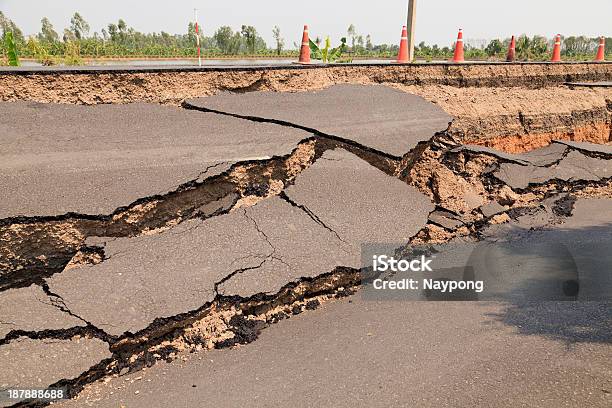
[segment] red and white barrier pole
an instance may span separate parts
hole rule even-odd
[[[195,20],[195,26],[196,42],[197,46],[198,64],[200,67],[202,66],[201,53],[200,38],[199,33],[198,14],[198,10],[194,8]]]

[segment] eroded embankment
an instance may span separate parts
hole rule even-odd
[[[470,87],[431,86],[427,87],[397,85],[399,89],[420,95],[426,99],[437,104],[455,118],[449,130],[451,134],[463,143],[481,145],[512,153],[519,153],[546,146],[553,140],[557,139],[606,144],[612,142],[612,88],[573,88],[562,86],[549,86],[539,89],[531,89],[511,87],[480,88]]]
[[[126,103],[139,101],[178,104],[182,99],[214,94],[223,91],[243,92],[268,90],[277,91],[300,91],[320,89],[339,83],[372,84],[396,84],[426,86],[441,85],[460,87],[520,87],[536,89],[548,86],[559,86],[568,81],[603,81],[612,78],[612,63],[568,63],[556,64],[542,63],[486,64],[352,65],[297,67],[211,69],[149,69],[125,70],[85,69],[50,71],[6,71],[0,73],[0,101],[29,100],[44,102],[97,104],[95,103]]]
[[[374,65],[215,69],[81,70],[0,73],[0,101],[28,100],[43,102],[83,104],[148,102],[178,105],[185,99],[210,95],[226,91],[237,92],[268,91],[291,92],[316,90],[343,83],[362,84],[383,84],[396,87],[421,96],[439,105],[456,118],[449,132],[463,142],[483,145],[511,152],[526,151],[547,145],[551,140],[560,139],[606,143],[611,142],[612,88],[571,88],[564,85],[567,81],[608,81],[612,79],[612,63],[518,63],[514,64],[423,64],[402,66]]]

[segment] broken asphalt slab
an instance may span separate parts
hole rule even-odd
[[[350,263],[349,255],[333,234],[311,220],[307,214],[278,198],[272,198],[252,207],[203,221],[188,221],[166,233],[129,239],[123,238],[108,243],[105,250],[109,259],[100,264],[66,271],[48,280],[51,290],[58,294],[71,311],[112,335],[121,335],[126,332],[135,333],[148,327],[158,318],[166,318],[194,311],[213,301],[217,294],[215,286],[242,274],[254,274],[258,284],[245,288],[242,294],[246,297],[287,284],[301,275],[319,275],[333,270],[337,263]],[[272,271],[264,269],[269,264],[273,264]],[[276,269],[278,261],[284,269]]]
[[[266,264],[256,270],[244,271],[220,286],[220,293],[245,297],[253,293],[275,293],[285,284],[303,277],[312,277],[332,271],[337,267],[346,267],[357,269],[361,267],[361,245],[372,243],[390,243],[400,246],[414,236],[426,224],[428,215],[434,208],[429,198],[414,188],[396,178],[389,176],[343,149],[326,151],[318,161],[299,175],[294,184],[284,191],[285,199],[309,217],[322,230],[330,233],[322,243],[310,242],[301,237],[293,238],[287,235],[286,220],[278,211],[264,211],[266,206],[256,206],[246,211],[257,221],[260,229],[264,232],[280,259]]]
[[[10,331],[27,332],[38,332],[48,330],[55,330],[66,329],[78,326],[85,326],[84,322],[62,311],[52,303],[51,299],[44,292],[40,286],[34,285],[25,288],[16,289],[0,292],[0,343]]]
[[[513,189],[520,190],[526,189],[531,185],[542,185],[554,180],[567,182],[596,181],[612,178],[612,156],[608,156],[610,152],[610,146],[601,145],[579,142],[554,141],[551,145],[522,154],[509,154],[485,147],[472,145],[464,145],[450,151],[451,154],[466,152],[474,154],[483,154],[498,158],[500,162],[497,168],[491,168],[493,176]]]
[[[520,190],[525,189],[529,186],[543,184],[553,180],[559,180],[567,182],[584,181],[598,181],[612,177],[612,160],[608,160],[591,157],[585,155],[576,150],[572,150],[563,157],[559,162],[549,166],[523,165],[519,165],[512,163],[501,163],[498,170],[493,173],[495,177],[512,188]]]
[[[608,145],[604,145],[585,142],[580,142],[560,140],[555,140],[552,144],[558,144],[565,145],[572,148],[589,152],[595,153],[599,153],[607,155],[612,155],[612,146]]]
[[[215,298],[215,283],[242,268],[257,267],[270,254],[270,248],[242,210],[234,213],[211,218],[205,221],[197,220],[187,221],[163,234],[118,239],[108,242],[105,248],[106,260],[100,264],[67,270],[47,280],[51,291],[61,296],[65,304],[71,311],[112,335],[121,335],[126,332],[135,333],[147,327],[157,318],[165,318],[196,310]]]
[[[402,182],[383,173],[350,153],[340,149],[327,152],[310,168],[298,176],[295,186],[287,190],[288,201],[278,197],[269,198],[252,207],[202,221],[189,221],[162,234],[132,238],[122,238],[111,241],[105,247],[106,260],[100,264],[68,270],[47,280],[51,291],[58,294],[72,312],[112,335],[137,332],[147,327],[157,318],[165,318],[196,310],[215,298],[217,286],[220,294],[247,297],[262,293],[275,293],[282,287],[301,278],[314,277],[331,272],[337,267],[360,268],[360,245],[365,242],[392,242],[401,245],[424,226],[434,205],[423,194]]]
[[[208,110],[260,120],[282,122],[304,128],[316,130],[324,134],[351,141],[397,158],[409,152],[419,143],[429,140],[435,134],[446,130],[452,118],[439,107],[418,96],[380,85],[363,85],[341,84],[318,91],[291,93],[269,92],[253,92],[236,94],[224,93],[209,97],[186,100],[184,107]]]
[[[98,339],[78,338],[67,340],[52,340],[48,339],[36,340],[22,337],[0,347],[0,390],[13,389],[44,389],[61,380],[75,378],[111,355],[106,343]],[[0,400],[0,406],[9,406],[18,401]]]
[[[19,216],[52,216],[73,212],[92,215],[109,214],[119,207],[126,206],[141,198],[168,192],[189,181],[213,176],[227,170],[231,164],[241,161],[256,160],[289,154],[303,140],[313,136],[309,133],[296,129],[270,124],[258,123],[216,114],[189,111],[175,107],[145,104],[79,106],[43,104],[26,102],[2,102],[0,108],[0,219]]]
[[[444,210],[436,210],[430,214],[429,218],[429,222],[451,231],[456,229],[460,227],[464,224],[458,215],[448,211]]]
[[[426,221],[428,214],[434,210],[434,206],[430,199],[415,188],[396,178],[389,176],[342,149],[336,149],[325,153],[317,162],[298,176],[293,185],[287,188],[285,192],[290,200],[315,214],[322,223],[338,234],[340,238],[358,247],[363,243],[406,242],[422,228]]]

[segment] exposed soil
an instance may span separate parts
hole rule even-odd
[[[100,103],[126,103],[140,101],[177,104],[183,99],[214,94],[220,91],[243,92],[261,90],[288,91],[292,92],[319,89],[340,83],[370,84],[377,83],[412,85],[447,85],[461,87],[524,87],[532,89],[560,85],[567,81],[597,81],[610,80],[612,73],[612,63],[567,63],[558,64],[536,63],[517,63],[513,64],[435,64],[364,66],[354,65],[322,66],[263,69],[252,68],[187,70],[173,69],[141,69],[128,71],[106,70],[67,70],[63,74],[51,71],[0,73],[0,100],[30,100],[42,102],[95,104]]]

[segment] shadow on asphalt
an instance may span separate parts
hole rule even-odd
[[[532,302],[520,304],[511,304],[500,314],[489,315],[507,325],[516,327],[519,333],[523,335],[536,335],[567,343],[597,343],[612,344],[612,302]]]
[[[530,245],[511,245],[504,248],[514,248],[515,252],[510,255],[522,259],[531,259],[545,248],[549,248],[558,244],[560,248],[567,248],[571,258],[565,260],[562,255],[555,263],[560,266],[576,264],[579,288],[570,287],[568,291],[576,291],[572,301],[513,301],[510,295],[508,305],[503,312],[488,315],[506,325],[515,327],[521,335],[536,335],[568,343],[612,343],[612,223],[599,226],[591,226],[583,228],[571,228],[548,231],[534,231]],[[524,285],[530,285],[534,282],[525,281]],[[558,251],[561,256],[565,249]]]

